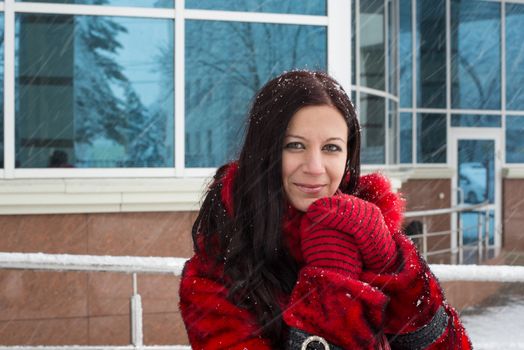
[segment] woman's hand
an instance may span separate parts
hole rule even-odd
[[[300,230],[302,254],[307,265],[317,267],[334,269],[346,274],[357,280],[362,270],[362,262],[358,248],[352,237],[344,232],[330,228],[320,223],[312,221],[307,215],[304,215],[301,221]]]
[[[386,225],[382,214],[377,206],[371,203],[351,195],[342,194],[317,200],[310,205],[305,216],[313,223],[318,224],[319,226],[346,233],[356,245],[362,257],[364,268],[374,272],[380,272],[386,270],[389,266],[394,265],[397,255],[397,249],[394,241]]]

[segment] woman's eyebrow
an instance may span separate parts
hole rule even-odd
[[[340,137],[331,137],[327,139],[323,142],[336,141],[340,141],[344,143],[347,141]],[[306,140],[306,138],[298,135],[289,134],[285,135],[286,139],[288,137],[298,138],[304,140]]]
[[[305,138],[301,136],[297,135],[290,134],[286,134],[285,137],[292,137],[301,139],[305,140]]]
[[[342,142],[346,142],[347,141],[342,138],[338,137],[330,137],[332,138],[328,138],[326,141],[326,142],[329,141],[333,141],[338,140]]]

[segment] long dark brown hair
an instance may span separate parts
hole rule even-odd
[[[360,129],[355,110],[347,94],[335,80],[324,72],[291,71],[269,81],[256,95],[249,113],[247,133],[238,160],[238,168],[233,185],[233,215],[227,214],[220,196],[222,186],[221,179],[225,171],[225,166],[218,169],[213,183],[207,193],[192,231],[196,252],[204,249],[207,255],[214,257],[217,264],[224,264],[224,281],[229,289],[229,298],[236,304],[253,312],[261,326],[260,334],[273,342],[276,348],[283,344],[282,335],[283,325],[279,296],[290,293],[296,283],[298,270],[297,265],[284,247],[282,239],[282,227],[286,204],[282,181],[282,149],[287,126],[294,114],[304,106],[327,105],[335,107],[343,115],[349,129],[348,142],[348,156],[345,173],[340,188],[344,193],[353,193],[358,185],[360,170]]]

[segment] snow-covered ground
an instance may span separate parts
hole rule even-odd
[[[524,285],[518,282],[513,288],[501,290],[498,297],[488,300],[486,304],[476,308],[467,309],[462,312],[461,318],[472,340],[475,349],[524,349]]]

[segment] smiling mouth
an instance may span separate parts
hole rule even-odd
[[[311,185],[309,184],[305,184],[295,183],[294,185],[301,191],[308,194],[315,194],[321,191],[326,185],[320,184],[315,184]]]

